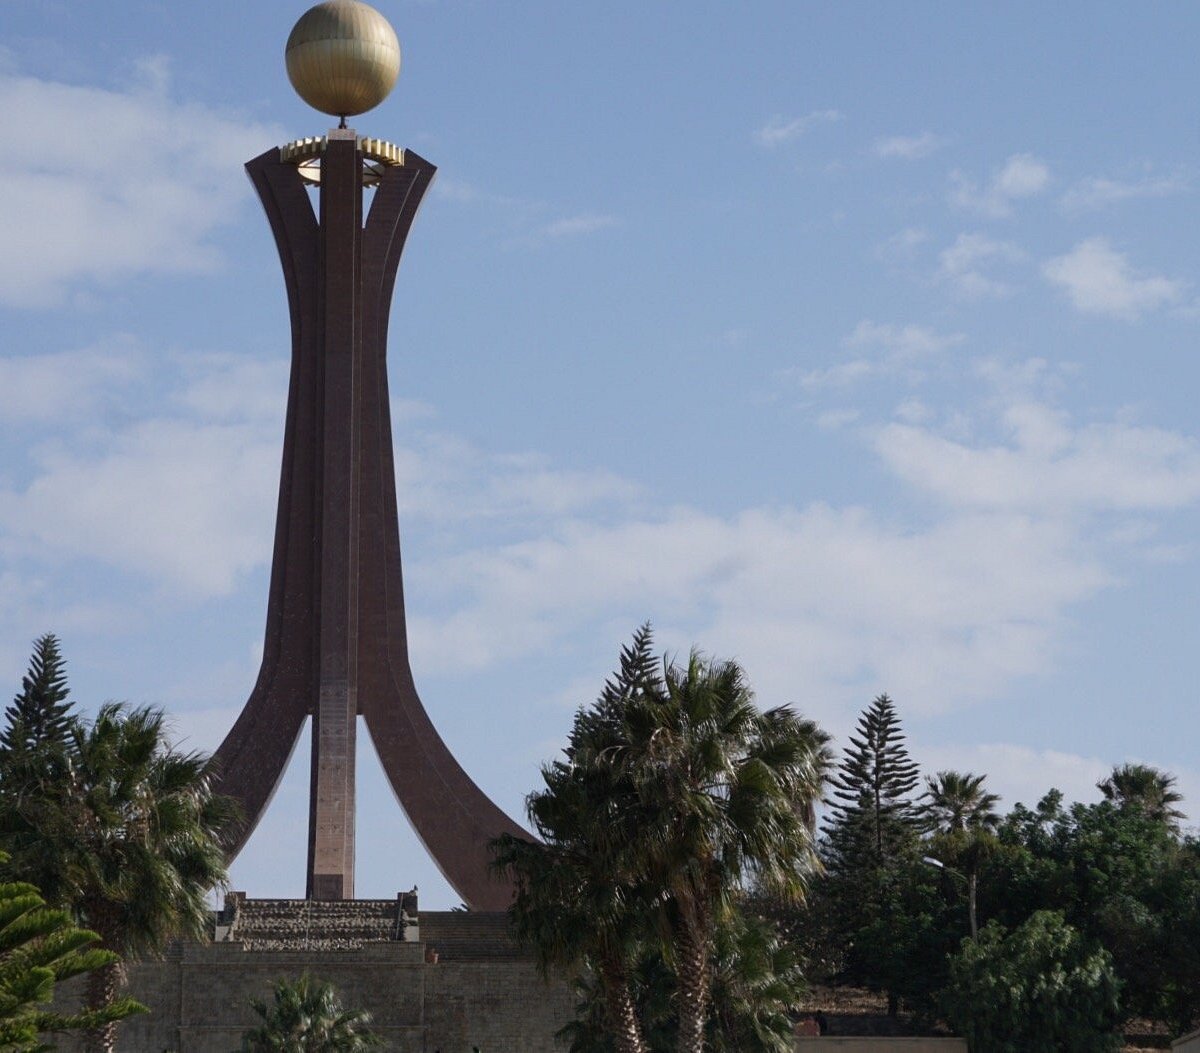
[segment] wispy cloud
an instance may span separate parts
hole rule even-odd
[[[928,231],[922,228],[910,227],[901,230],[874,247],[874,255],[883,262],[894,265],[905,265],[911,263],[918,253],[920,247],[928,242],[930,237]]]
[[[775,115],[754,132],[754,139],[763,147],[774,147],[798,138],[815,125],[840,121],[844,119],[844,114],[836,109],[825,109],[811,112],[803,116],[792,118]]]
[[[158,59],[143,63],[138,84],[126,91],[108,90],[0,73],[0,137],[17,142],[32,128],[53,129],[56,140],[66,143],[102,142],[105,156],[122,158],[121,164],[65,164],[53,149],[9,151],[0,165],[0,226],[4,231],[5,250],[0,257],[0,303],[18,307],[45,307],[57,304],[73,289],[101,286],[139,274],[204,271],[221,262],[213,234],[237,214],[235,205],[250,194],[240,168],[244,161],[282,138],[279,130],[194,105],[178,104],[167,95],[167,65]]]
[[[1131,181],[1116,180],[1103,177],[1092,177],[1082,180],[1067,190],[1060,199],[1061,206],[1069,211],[1098,210],[1124,201],[1142,198],[1160,198],[1183,192],[1189,188],[1189,181],[1181,176],[1169,176]]]
[[[1046,164],[1031,154],[1018,154],[1010,157],[1001,168],[994,172],[990,180],[983,187],[957,170],[951,173],[951,201],[955,206],[992,218],[1002,218],[1011,214],[1014,202],[1036,196],[1045,191],[1050,182],[1050,172]]]
[[[874,377],[895,375],[902,370],[918,376],[921,362],[966,339],[962,333],[941,334],[927,326],[882,324],[863,319],[843,341],[844,346],[858,353],[856,357],[825,368],[809,370],[785,370],[780,376],[808,391],[831,388],[843,388]]]
[[[1016,398],[1002,405],[997,423],[1003,435],[999,441],[973,443],[927,427],[895,422],[881,429],[875,442],[879,454],[898,476],[954,507],[1043,515],[1067,515],[1165,511],[1188,507],[1200,500],[1200,442],[1179,433],[1119,419],[1076,425],[1067,414],[1043,401]]]
[[[981,233],[961,233],[953,244],[940,253],[937,277],[951,286],[961,295],[970,299],[1005,296],[1011,291],[1008,284],[986,273],[986,269],[996,264],[1013,263],[1022,259],[1024,254],[1012,243],[993,239]]]
[[[901,325],[876,323],[869,320],[862,320],[845,340],[848,347],[878,347],[884,349],[893,361],[910,361],[932,355],[963,342],[966,336],[961,333],[939,333],[929,327],[913,324]]]
[[[1046,262],[1041,269],[1048,281],[1064,290],[1073,306],[1080,312],[1132,320],[1146,312],[1177,301],[1182,293],[1184,283],[1161,276],[1137,274],[1130,265],[1125,255],[1113,249],[1105,237],[1093,237],[1081,242],[1069,252]]]
[[[918,135],[908,136],[900,135],[877,138],[873,144],[872,149],[876,156],[889,159],[914,160],[922,158],[932,153],[942,145],[942,140],[932,132],[926,131]]]
[[[559,219],[548,224],[541,231],[546,237],[554,239],[583,236],[612,227],[617,223],[616,218],[610,215],[590,213],[584,213]]]

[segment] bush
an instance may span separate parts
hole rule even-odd
[[[994,921],[982,930],[976,940],[965,940],[950,966],[950,980],[942,995],[942,1007],[949,1024],[967,1038],[971,1053],[1103,1053],[1120,1049],[1118,983],[1109,954],[1101,948],[1090,949],[1059,912],[1039,911],[1008,935]]]

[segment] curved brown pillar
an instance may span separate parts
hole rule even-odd
[[[354,851],[354,751],[357,714],[362,714],[390,783],[416,831],[449,882],[472,909],[501,910],[511,901],[512,887],[489,872],[487,842],[502,832],[528,836],[487,798],[459,766],[438,734],[417,695],[408,659],[386,363],[388,320],[395,275],[409,228],[436,168],[409,151],[401,164],[385,165],[365,225],[363,221],[362,153],[353,129],[331,130],[322,156],[319,218],[314,213],[298,169],[272,149],[246,165],[272,226],[287,286],[292,328],[292,364],[263,664],[249,701],[213,759],[221,790],[241,800],[248,821],[228,849],[236,857],[268,805],[294,748],[306,714],[314,716],[307,895],[321,900],[353,897]]]

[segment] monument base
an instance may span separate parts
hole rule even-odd
[[[562,1053],[554,1034],[574,1016],[575,995],[565,980],[543,980],[534,961],[511,939],[505,914],[465,912],[416,913],[413,893],[395,899],[328,902],[298,900],[252,900],[233,892],[215,919],[213,943],[180,942],[162,960],[135,964],[129,968],[129,992],[149,1007],[152,1013],[125,1021],[118,1030],[118,1048],[146,1053],[226,1053],[239,1047],[242,1033],[258,1021],[248,1002],[253,997],[270,1000],[272,984],[280,978],[295,979],[305,972],[335,986],[347,1007],[367,1009],[387,1051],[398,1053],[469,1053],[474,1046],[483,1052]],[[81,980],[62,986],[60,1003],[66,1006],[82,994]],[[64,1036],[57,1041],[60,1050],[78,1050],[81,1044]]]

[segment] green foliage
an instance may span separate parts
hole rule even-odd
[[[983,896],[995,904],[1002,922],[1013,927],[1036,909],[1057,909],[1089,940],[1107,947],[1123,985],[1122,1006],[1125,1017],[1140,1015],[1164,1022],[1179,1032],[1189,1029],[1200,1012],[1200,957],[1195,948],[1200,929],[1200,855],[1193,840],[1181,840],[1171,824],[1143,809],[1109,802],[1065,808],[1057,791],[1041,801],[1034,812],[1020,805],[1006,818],[999,831],[1002,851],[982,874]]]
[[[226,879],[222,837],[236,817],[232,800],[213,794],[206,756],[177,751],[169,741],[163,712],[152,708],[130,708],[112,703],[102,706],[91,723],[70,718],[62,737],[46,736],[22,753],[20,763],[6,763],[0,770],[0,841],[12,856],[4,868],[6,875],[35,884],[53,906],[68,910],[78,923],[98,933],[103,947],[128,959],[160,953],[170,939],[180,936],[204,938],[208,931],[207,892]],[[66,697],[57,649],[48,647],[49,636],[40,642],[26,682],[28,697]],[[123,977],[115,957],[89,975],[88,1005],[98,1011],[116,1002]],[[113,1045],[113,1029],[107,1025],[98,1041],[108,1049]]]
[[[910,759],[893,701],[883,693],[864,711],[831,785],[830,821],[826,831],[831,865],[837,868],[861,868],[869,864],[884,865],[896,857],[912,851],[919,825],[918,812],[911,798],[918,783],[918,766]]]
[[[827,871],[817,894],[832,923],[832,942],[839,967],[836,979],[887,992],[893,1012],[901,998],[922,996],[913,986],[913,971],[905,965],[904,955],[935,941],[930,929],[939,906],[933,880],[919,865],[920,812],[911,796],[918,783],[918,767],[909,757],[894,702],[885,694],[878,696],[862,714],[834,779],[823,850]],[[916,898],[910,910],[898,907],[897,899]]]
[[[940,1000],[948,1021],[967,1038],[971,1053],[1099,1053],[1121,1049],[1123,1042],[1116,1029],[1119,1021],[1118,982],[1107,951],[1089,946],[1058,912],[1038,911],[1009,935],[995,922],[983,928],[977,940],[966,940],[950,965],[949,982]]]
[[[778,935],[772,923],[733,909],[718,927],[714,943],[715,953],[711,1011],[705,1033],[705,1049],[720,1053],[791,1053],[794,1044],[792,1014],[806,988],[798,956]],[[668,1053],[678,1046],[678,1029],[673,1004],[677,981],[658,947],[649,942],[639,951],[631,986],[649,1052]],[[576,983],[580,996],[576,1018],[560,1032],[571,1053],[612,1053],[617,1048],[608,1030],[602,994],[590,973]]]
[[[46,634],[35,641],[28,671],[22,680],[22,688],[5,712],[5,726],[0,735],[0,758],[8,760],[14,755],[21,755],[48,742],[65,743],[72,721],[65,666],[56,635]]]
[[[305,974],[295,981],[281,979],[274,985],[271,1003],[255,998],[250,1003],[261,1022],[244,1033],[240,1053],[353,1053],[380,1048],[382,1040],[370,1030],[370,1016],[365,1010],[345,1009],[334,987]]]
[[[584,962],[605,1008],[605,1024],[618,1050],[646,1050],[646,1022],[639,1018],[639,976],[648,946],[654,946],[673,977],[678,1049],[700,1049],[714,991],[718,933],[734,915],[734,893],[752,880],[792,898],[801,894],[816,861],[811,831],[804,818],[820,790],[828,761],[825,734],[784,707],[760,713],[737,663],[712,661],[693,651],[684,665],[663,660],[660,672],[652,659],[649,627],[641,628],[594,706],[577,714],[564,759],[543,767],[544,790],[529,796],[529,815],[544,843],[538,846],[502,838],[496,845],[498,864],[512,873],[518,885],[513,917],[518,935],[537,947],[544,963]]]
[[[93,947],[98,935],[75,927],[66,911],[49,909],[35,887],[24,883],[0,883],[0,1053],[18,1053],[46,1049],[39,1036],[49,1033],[92,1029],[147,1010],[137,1003],[126,998],[98,1012],[69,1015],[55,1013],[44,1007],[53,1000],[55,983],[100,969],[115,961],[116,955]]]
[[[1112,802],[1122,810],[1137,811],[1149,819],[1174,826],[1187,815],[1172,806],[1182,801],[1182,797],[1175,789],[1176,777],[1151,766],[1129,763],[1115,767],[1109,777],[1096,784],[1107,800]]]

